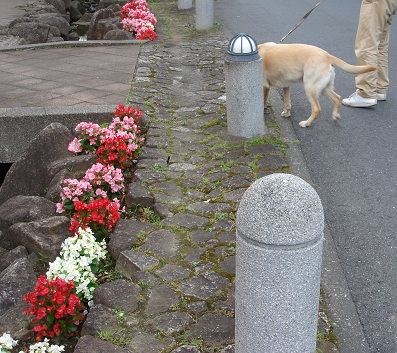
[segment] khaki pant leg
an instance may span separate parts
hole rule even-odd
[[[356,86],[361,96],[365,98],[376,98],[376,93],[386,93],[389,84],[388,75],[388,55],[389,33],[392,17],[396,11],[397,5],[397,0],[363,0],[361,6],[359,23],[357,31],[355,46],[356,60],[356,65],[373,65],[379,69],[376,71],[364,74],[360,74],[356,76]]]
[[[389,85],[388,68],[388,52],[390,32],[390,28],[392,23],[393,15],[390,15],[386,22],[385,28],[380,38],[378,61],[377,79],[377,83],[376,92],[379,93],[386,93],[388,89]]]

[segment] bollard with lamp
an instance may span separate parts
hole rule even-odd
[[[213,27],[214,15],[214,0],[195,0],[195,4],[196,12],[195,21],[196,29],[199,30],[207,30],[212,28]]]
[[[178,0],[178,9],[181,10],[191,9],[192,7],[192,0]]]
[[[256,41],[250,36],[242,33],[233,37],[229,42],[227,54],[225,61],[226,99],[227,117],[228,133],[233,136],[248,138],[259,135],[267,134],[264,119],[263,78],[263,73],[262,60],[258,54]]]

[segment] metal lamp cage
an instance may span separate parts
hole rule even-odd
[[[257,59],[258,57],[257,43],[252,37],[243,33],[241,33],[236,35],[229,41],[227,53],[228,53],[228,58],[233,61],[252,61]],[[249,51],[245,50],[247,43],[249,46]]]

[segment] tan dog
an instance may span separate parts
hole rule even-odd
[[[337,120],[340,116],[341,97],[334,90],[334,82],[335,76],[334,65],[349,73],[357,74],[376,70],[374,66],[357,66],[351,65],[332,55],[320,48],[314,46],[302,44],[278,44],[270,42],[258,45],[258,53],[261,57],[263,61],[264,101],[266,106],[270,87],[281,87],[284,91],[284,110],[281,115],[288,118],[291,114],[290,89],[290,83],[303,82],[305,93],[311,105],[311,116],[306,120],[299,123],[300,127],[306,127],[311,125],[321,112],[321,108],[318,97],[321,92],[332,101],[334,106],[332,116],[332,120]]]

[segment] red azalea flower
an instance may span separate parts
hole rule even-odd
[[[24,300],[30,304],[30,308],[23,311],[34,318],[31,321],[36,336],[36,340],[40,341],[45,337],[52,338],[56,336],[61,336],[68,337],[76,331],[76,326],[85,317],[82,312],[85,308],[81,303],[79,298],[75,294],[75,287],[73,282],[57,278],[53,280],[49,280],[44,276],[40,276],[34,291],[25,295]]]

